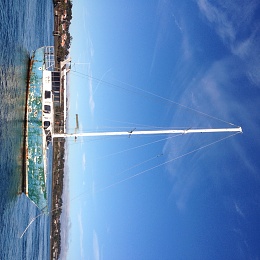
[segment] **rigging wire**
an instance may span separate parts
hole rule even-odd
[[[165,138],[161,139],[147,143],[133,147],[117,152],[113,153],[100,157],[97,158],[98,160],[112,156],[120,154],[128,151],[137,149],[143,147],[156,143],[166,140],[168,140],[182,135],[184,134],[178,134]]]
[[[137,173],[124,179],[111,184],[103,188],[97,189],[99,190],[94,191],[96,194],[104,191],[120,184],[130,180],[139,176],[147,172],[160,167],[167,164],[196,152],[203,149],[208,148],[208,147],[225,140],[234,136],[241,133],[234,133],[234,134],[221,138],[215,141],[208,144],[202,146],[193,150],[173,158],[166,161],[150,168]],[[31,220],[25,229],[22,233],[20,237],[20,239],[22,238],[30,226],[36,219],[45,214],[46,215],[43,211],[42,213],[31,219]],[[88,191],[80,193],[69,201],[73,201],[85,195],[85,196],[89,194],[89,192]],[[64,205],[61,206],[56,208],[48,212],[47,215],[51,215],[49,214],[65,207],[64,206]],[[150,159],[148,160],[151,160],[160,156],[157,155],[157,156]],[[137,165],[128,169],[129,170],[132,168],[139,166]],[[142,163],[144,163],[148,161],[147,159],[146,161]]]
[[[235,133],[233,134],[228,136],[220,139],[216,141],[212,142],[211,143],[200,147],[191,151],[176,157],[175,157],[160,164],[152,167],[148,169],[142,171],[129,177],[119,181],[107,186],[104,188],[97,191],[98,192],[100,192],[108,189],[112,187],[127,181],[131,179],[135,178],[147,172],[162,166],[167,164],[176,160],[184,157],[191,154],[215,144],[238,134],[240,133]]]
[[[159,157],[163,156],[163,153],[159,154],[142,162],[134,165],[129,168],[126,169],[118,173],[118,175],[119,175],[128,171],[135,168],[148,162],[158,158]]]
[[[149,127],[161,129],[165,129],[168,128],[170,129],[174,127],[174,128],[178,128],[183,129],[181,128],[187,129],[190,127],[184,126],[183,127],[177,126],[178,127],[172,126],[166,126],[168,127],[162,126],[156,126],[152,125],[142,124],[126,121],[116,120],[104,118],[103,120],[109,121],[117,123],[130,124],[128,125],[139,126],[146,128],[145,127],[149,128],[147,127]],[[128,127],[116,127],[119,128],[130,128]],[[110,127],[113,128],[115,127]]]
[[[32,223],[39,217],[45,214],[44,212],[41,213],[36,216],[37,217],[32,218],[28,225],[20,236],[20,240],[22,238]],[[49,215],[49,212],[46,214]]]
[[[127,85],[133,89],[131,89],[121,86],[117,85],[117,84],[106,81],[102,79],[99,79],[93,76],[79,72],[73,71],[72,72],[78,73],[78,74],[94,80],[99,81],[99,85],[100,83],[104,83],[111,87],[118,88],[122,89],[126,91],[138,94],[141,94],[149,98],[149,96],[152,96],[157,98],[162,101],[171,103],[179,106],[184,108],[202,115],[207,117],[213,119],[220,121],[220,122],[228,124],[234,126],[238,126],[232,123],[227,121],[211,115],[201,111],[182,104],[156,94],[143,89],[139,88],[127,83],[123,82],[120,83]]]

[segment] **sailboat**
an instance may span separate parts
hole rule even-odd
[[[38,207],[43,211],[48,212],[47,193],[46,185],[47,177],[47,153],[49,144],[59,138],[67,138],[90,137],[126,136],[130,137],[134,135],[173,135],[178,134],[185,135],[190,134],[213,133],[223,133],[227,132],[238,133],[242,133],[242,127],[218,128],[209,129],[201,128],[176,129],[154,130],[139,130],[135,129],[126,131],[84,132],[86,133],[68,133],[65,120],[66,118],[66,78],[69,70],[66,65],[71,61],[70,57],[61,64],[61,69],[55,69],[54,50],[54,46],[47,46],[37,49],[32,56],[30,66],[29,79],[27,95],[26,118],[25,151],[25,177],[24,192],[29,199]],[[62,128],[55,132],[54,112],[55,103],[62,103],[64,110],[64,120]],[[78,129],[78,117],[76,114],[76,124]],[[62,99],[61,91],[64,95]]]

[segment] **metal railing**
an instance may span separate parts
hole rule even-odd
[[[55,59],[54,46],[46,46],[44,50],[44,58],[46,69],[46,70],[53,71],[54,71],[55,67]]]

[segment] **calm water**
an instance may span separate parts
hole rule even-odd
[[[19,194],[22,182],[22,151],[24,115],[28,60],[31,52],[35,49],[44,45],[53,45],[53,39],[52,35],[53,27],[53,9],[52,0],[0,0],[0,42],[1,46],[0,59],[0,166],[0,190],[1,194],[0,199],[0,259],[49,259],[50,249],[49,243],[50,229],[50,220],[48,216],[44,216],[39,218],[33,223],[25,234],[21,240],[19,237],[32,218],[40,213],[38,209],[34,206],[24,194]]]

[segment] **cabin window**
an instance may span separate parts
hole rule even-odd
[[[60,86],[53,86],[52,89],[54,91],[60,91]]]
[[[52,77],[52,82],[60,82],[60,77]]]
[[[44,121],[44,129],[47,129],[50,125],[50,121]]]
[[[61,101],[60,100],[60,96],[59,95],[55,95],[54,97],[54,101],[57,102]]]
[[[50,113],[51,111],[51,106],[49,105],[44,105],[44,112],[46,113]]]
[[[50,98],[51,98],[51,92],[49,91],[45,91],[45,99]]]
[[[52,71],[52,76],[55,77],[60,77],[60,72],[56,71],[54,71],[53,73]]]
[[[60,87],[60,82],[58,81],[53,81],[52,83],[52,87]]]

